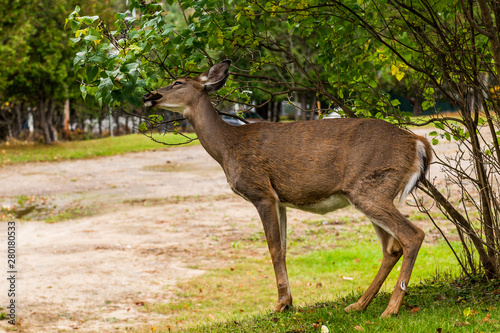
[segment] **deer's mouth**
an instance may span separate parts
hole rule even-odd
[[[143,95],[142,99],[146,107],[152,107],[156,105],[158,100],[162,99],[162,95],[157,93],[150,93]]]

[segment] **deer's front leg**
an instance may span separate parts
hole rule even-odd
[[[282,208],[280,210],[278,203],[272,200],[265,200],[256,204],[257,209],[261,218],[274,268],[278,292],[278,302],[275,308],[275,312],[283,311],[292,305],[292,298],[288,278],[286,266],[286,240],[282,239],[284,234],[286,238],[286,230],[280,230],[280,224],[284,227],[281,228],[286,228],[286,222],[280,223],[280,213],[285,215],[286,211]],[[286,217],[281,217],[281,221],[286,221]]]

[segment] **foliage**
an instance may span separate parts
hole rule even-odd
[[[57,141],[58,137],[56,128],[61,122],[63,105],[66,100],[80,100],[80,90],[72,69],[73,58],[76,50],[69,40],[73,33],[64,27],[66,17],[78,1],[68,0],[31,1],[26,3],[19,1],[7,1],[1,0],[0,5],[3,14],[0,18],[0,36],[2,40],[0,44],[0,52],[4,64],[0,68],[0,75],[3,79],[0,83],[0,97],[2,101],[0,109],[0,138],[13,137],[13,133],[20,135],[27,126],[27,119],[30,112],[33,117],[35,127],[42,131],[46,143]],[[116,11],[115,1],[98,1],[92,0],[86,2],[86,11],[101,11],[103,20],[107,20],[109,11]]]
[[[500,168],[498,85],[500,64],[499,26],[493,16],[499,5],[493,2],[465,0],[451,2],[442,0],[396,1],[379,0],[375,1],[354,0],[321,2],[317,0],[272,1],[238,0],[167,1],[166,5],[156,1],[147,2],[131,0],[128,12],[117,14],[114,28],[107,25],[97,16],[81,16],[77,7],[67,20],[76,33],[75,42],[80,44],[81,50],[75,57],[75,69],[83,80],[81,87],[83,95],[93,95],[100,104],[119,106],[126,102],[140,105],[140,94],[161,86],[178,76],[199,73],[219,59],[228,57],[234,60],[232,81],[220,94],[220,100],[262,104],[285,98],[304,109],[316,108],[323,113],[337,107],[344,116],[382,118],[402,126],[434,124],[433,145],[442,140],[457,142],[463,152],[450,161],[437,157],[437,162],[447,172],[449,180],[464,197],[457,205],[427,180],[424,189],[455,224],[464,242],[467,264],[463,265],[467,273],[476,273],[481,270],[490,278],[500,276],[500,210],[498,189]],[[401,101],[391,97],[390,89],[411,98],[416,113],[439,111],[438,101],[443,99],[460,109],[456,117],[435,116],[423,123],[414,123],[406,114],[399,111]],[[145,121],[142,130],[157,125],[157,117],[153,116],[154,121]],[[478,223],[471,217],[470,211],[478,212]],[[479,263],[475,262],[473,253],[478,253]]]

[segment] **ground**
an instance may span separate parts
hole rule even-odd
[[[252,205],[232,193],[220,168],[199,145],[94,159],[6,166],[0,169],[0,204],[8,205],[11,198],[21,198],[25,201],[33,200],[40,207],[51,207],[50,215],[57,217],[53,223],[38,221],[22,221],[17,223],[18,313],[24,332],[78,331],[83,332],[105,331],[155,323],[162,319],[162,315],[143,311],[143,303],[166,301],[175,297],[171,287],[178,282],[204,273],[204,269],[231,265],[214,254],[230,250],[231,243],[261,228],[256,210]],[[315,215],[289,209],[289,221],[304,219]],[[0,236],[0,250],[7,247],[5,238]],[[1,281],[0,290],[7,290],[6,281]],[[0,304],[6,304],[6,295],[1,294]],[[446,151],[452,148],[443,144],[439,149]],[[64,211],[76,213],[65,218]],[[432,174],[439,174],[438,169],[433,167]],[[8,326],[2,320],[0,328]],[[268,252],[264,246],[261,252]]]

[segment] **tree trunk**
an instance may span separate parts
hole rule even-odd
[[[69,140],[69,136],[70,132],[69,128],[70,118],[70,103],[69,99],[66,99],[64,107],[64,111],[63,130],[63,135],[66,140]]]
[[[46,102],[42,97],[39,102],[39,106],[38,108],[40,120],[40,124],[44,138],[44,140],[46,144],[52,144],[51,137],[49,130],[49,127],[47,122],[46,111]]]
[[[47,123],[51,137],[52,142],[58,142],[58,134],[56,129],[54,125],[53,124],[53,120],[55,107],[55,103],[53,99],[50,99],[48,105],[47,119]]]
[[[120,128],[119,119],[119,114],[116,112],[115,112],[113,117],[116,125],[115,129],[115,133],[118,137],[120,135],[119,132]]]
[[[21,112],[22,104],[17,104],[15,107],[16,112],[17,128],[17,136],[19,136],[22,132],[22,116]]]
[[[275,122],[279,122],[280,118],[279,117],[279,111],[280,113],[279,104],[281,102],[276,101],[274,102],[272,102],[272,112],[270,120]]]
[[[298,121],[299,119],[300,113],[301,111],[299,107],[299,97],[298,92],[294,92],[293,94],[294,96],[294,100],[295,116],[295,120]]]
[[[99,138],[102,138],[102,112],[100,112],[98,116],[98,128]]]
[[[307,118],[309,112],[307,112],[307,95],[308,94],[304,93],[300,95],[301,99],[300,105],[301,104],[302,115],[301,117],[303,121],[309,120]]]
[[[317,96],[318,95],[314,94],[312,100],[310,108],[311,110],[309,117],[310,120],[314,120],[315,118],[316,108],[319,112],[320,107],[317,106]]]

